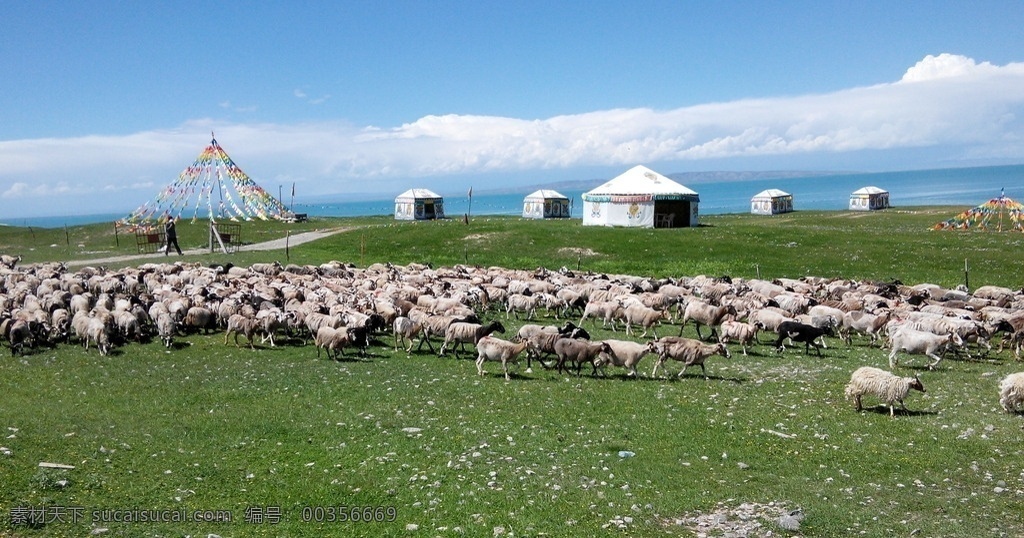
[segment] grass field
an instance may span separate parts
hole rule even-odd
[[[695,534],[690,522],[700,515],[737,519],[739,506],[757,502],[764,511],[802,509],[806,516],[797,534],[809,536],[1024,536],[1024,420],[999,409],[996,384],[1006,374],[1024,369],[1008,351],[973,360],[948,358],[932,373],[919,358],[904,359],[904,374],[919,373],[928,393],[911,393],[908,412],[893,418],[872,399],[860,414],[842,396],[851,371],[864,364],[887,368],[886,352],[857,339],[852,347],[834,341],[821,358],[791,349],[781,356],[765,344],[746,357],[734,346],[732,359],[708,359],[708,381],[692,370],[683,379],[625,379],[621,370],[609,370],[609,378],[567,376],[522,366],[509,383],[491,363],[479,378],[471,360],[392,352],[387,338],[364,359],[335,362],[316,358],[315,350],[294,340],[275,348],[237,349],[217,335],[191,335],[169,352],[155,342],[118,348],[107,358],[71,345],[0,359],[0,447],[0,536],[83,536],[99,526],[106,536],[654,536]],[[970,285],[1020,286],[1020,234],[930,232],[928,226],[956,212],[951,208],[914,208],[873,213],[803,212],[769,218],[744,215],[705,216],[701,228],[668,230],[594,229],[572,222],[529,222],[514,218],[476,218],[468,226],[456,221],[399,224],[387,217],[315,220],[293,229],[281,224],[242,225],[253,242],[303,229],[351,226],[352,230],[290,250],[287,261],[300,264],[339,260],[362,266],[381,261],[558,269],[671,277],[705,274],[769,278],[811,276],[963,284],[968,259]],[[0,229],[0,253],[23,254],[25,263],[130,254],[124,235],[116,246],[110,225],[62,230]],[[165,510],[168,517],[219,519],[205,522],[107,522],[105,510]],[[279,250],[186,258],[200,263],[286,260]],[[65,519],[34,527],[14,524],[30,508]],[[183,249],[202,245],[206,228],[181,225],[178,232]],[[790,534],[766,518],[759,533]],[[74,465],[72,471],[38,467],[40,461]],[[595,338],[624,337],[587,324]],[[645,377],[654,365],[649,356],[639,366]],[[508,321],[509,336],[522,322]],[[678,334],[678,325],[658,330]]]

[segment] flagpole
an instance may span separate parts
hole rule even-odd
[[[467,222],[468,224],[468,219],[471,215],[472,199],[472,186],[471,186],[468,191],[467,195],[469,199],[467,214]]]

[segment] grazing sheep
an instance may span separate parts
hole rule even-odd
[[[399,340],[403,342],[403,348],[407,354],[410,353],[413,345],[413,339],[422,332],[423,326],[419,323],[405,316],[399,316],[394,319],[393,326],[393,330],[395,338],[395,352],[399,347]],[[408,340],[408,347],[404,346],[405,340]]]
[[[732,357],[726,346],[722,343],[706,344],[699,340],[684,338],[678,338],[673,340],[657,340],[649,344],[651,350],[659,352],[659,358],[652,372],[652,377],[656,377],[658,369],[663,365],[668,358],[682,362],[684,365],[677,377],[682,377],[688,367],[692,365],[699,365],[705,378],[708,379],[704,363],[707,358],[717,354],[727,358]]]
[[[6,336],[9,342],[11,350],[11,355],[14,356],[16,351],[20,351],[24,355],[24,347],[27,345],[33,348],[32,332],[28,321],[21,319],[15,319],[10,321],[6,329]]]
[[[637,370],[637,366],[642,358],[653,351],[652,347],[648,344],[629,341],[609,339],[604,341],[609,347],[610,351],[599,355],[594,364],[599,368],[607,364],[625,368],[629,377],[638,377]]]
[[[1024,405],[1024,372],[1017,372],[1007,376],[999,383],[1000,395],[1000,404],[1006,412],[1010,413],[1019,411]]]
[[[765,327],[759,320],[752,323],[746,323],[733,320],[724,320],[720,326],[721,332],[719,338],[719,342],[727,345],[730,341],[735,340],[741,345],[744,356],[747,356],[747,346],[752,346],[757,340],[757,333]]]
[[[911,389],[927,392],[919,378],[915,377],[900,377],[886,371],[872,367],[860,367],[852,374],[850,382],[846,387],[844,392],[846,397],[854,400],[857,412],[862,410],[861,397],[866,394],[875,396],[882,400],[889,406],[890,416],[894,416],[894,403],[898,401],[905,412],[906,407],[903,401]]]
[[[482,325],[474,323],[456,322],[451,323],[445,330],[445,338],[438,355],[442,357],[450,344],[457,359],[458,357],[458,351],[455,345],[460,345],[464,348],[465,343],[471,343],[475,345],[482,337],[487,336],[494,332],[505,333],[505,328],[499,321],[492,321],[486,325]]]
[[[889,368],[895,368],[898,362],[896,356],[899,351],[904,351],[910,354],[923,354],[933,359],[933,362],[928,365],[929,370],[933,370],[942,359],[938,352],[946,350],[951,343],[957,346],[962,345],[962,340],[955,332],[940,336],[930,332],[917,330],[909,327],[901,327],[892,335],[891,342],[892,347],[889,357]]]
[[[560,374],[564,370],[569,373],[566,363],[570,361],[576,365],[577,376],[581,376],[582,364],[589,362],[593,369],[591,376],[597,374],[596,359],[600,353],[611,353],[611,347],[605,342],[591,342],[567,338],[560,338],[554,344],[554,350],[558,358],[557,369]]]
[[[528,340],[516,343],[490,336],[484,336],[477,343],[478,356],[476,362],[477,369],[480,376],[484,376],[483,365],[484,361],[494,361],[501,362],[506,381],[510,379],[508,368],[508,363],[514,363],[518,361],[518,355],[531,346],[530,341]]]
[[[241,314],[234,314],[229,318],[224,339],[225,346],[228,342],[229,336],[234,335],[234,343],[236,347],[240,347],[238,343],[238,334],[244,334],[251,349],[255,349],[253,342],[253,338],[260,325],[258,320],[246,316]]]
[[[685,327],[687,322],[692,319],[696,327],[698,339],[703,340],[700,331],[701,325],[707,325],[711,330],[710,337],[713,341],[717,339],[717,332],[716,328],[730,315],[734,320],[737,315],[737,312],[734,306],[716,306],[697,300],[692,300],[686,304],[682,318],[679,336],[682,336]]]
[[[65,341],[69,336],[71,325],[70,311],[62,308],[57,308],[51,314],[51,322],[52,326],[51,333],[51,341],[56,342]]]
[[[290,325],[289,320],[294,314],[284,312],[277,307],[258,311],[256,316],[261,334],[261,344],[265,343],[269,341],[271,347],[277,347],[274,338],[276,333],[280,331],[287,331]]]
[[[123,311],[116,311],[113,316],[114,323],[120,337],[126,341],[132,339],[141,342],[142,336],[142,331],[137,318],[131,312]]]

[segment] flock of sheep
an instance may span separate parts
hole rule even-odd
[[[934,369],[946,353],[985,354],[995,342],[1011,346],[1018,360],[1024,343],[1024,294],[1007,288],[984,286],[970,293],[929,284],[871,283],[816,278],[764,280],[697,277],[677,279],[657,279],[626,275],[575,274],[567,269],[530,271],[462,266],[435,269],[421,265],[375,264],[363,269],[338,262],[304,266],[269,263],[240,267],[158,262],[114,271],[89,267],[73,272],[57,262],[20,267],[20,258],[0,255],[0,329],[13,354],[72,341],[105,355],[114,347],[158,337],[169,349],[181,333],[224,331],[225,345],[244,336],[248,345],[276,345],[274,337],[311,342],[329,358],[345,358],[345,350],[363,355],[390,330],[395,349],[412,350],[459,354],[474,345],[478,374],[483,375],[486,361],[500,362],[507,380],[510,366],[525,356],[529,372],[535,360],[546,368],[579,374],[587,364],[595,376],[609,365],[624,368],[629,376],[638,376],[637,364],[648,354],[656,356],[652,378],[671,360],[681,362],[680,378],[690,366],[699,366],[706,379],[705,361],[713,355],[730,356],[729,345],[738,345],[745,356],[762,332],[773,334],[773,349],[782,354],[788,341],[820,354],[830,336],[849,343],[859,334],[872,346],[889,346],[889,369],[896,369],[900,353],[927,356]],[[899,376],[877,368],[863,367],[854,371],[845,392],[860,411],[862,396],[874,396],[887,404],[892,416],[911,390],[925,390],[919,378]],[[1024,409],[1024,374],[1011,374],[999,383],[1000,404],[1008,413]],[[626,338],[591,341],[586,324],[616,331],[621,327]],[[554,323],[527,323],[507,339],[499,337],[514,317],[533,321],[554,318]],[[684,328],[693,323],[697,339],[682,337]]]

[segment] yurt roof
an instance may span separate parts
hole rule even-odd
[[[557,191],[548,189],[540,189],[526,196],[525,199],[569,199]]]
[[[397,196],[396,199],[437,199],[442,198],[441,196],[428,189],[414,188],[406,191]]]
[[[642,165],[638,165],[618,176],[584,194],[585,199],[591,200],[600,197],[628,197],[645,196],[651,199],[664,199],[697,197],[698,193]]]
[[[752,199],[764,199],[777,198],[791,196],[791,194],[781,190],[777,189],[767,189],[755,195]]]
[[[874,186],[867,186],[853,192],[852,195],[863,195],[882,194],[889,192],[885,190]]]

